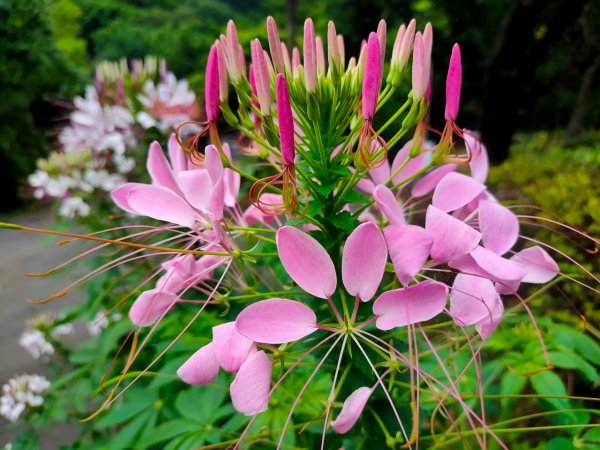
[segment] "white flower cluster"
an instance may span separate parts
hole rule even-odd
[[[52,355],[55,351],[53,345],[47,341],[45,335],[40,330],[34,329],[24,331],[19,340],[19,344],[36,360],[44,356]]]
[[[43,397],[38,394],[49,388],[50,384],[48,380],[42,376],[36,375],[25,375],[17,376],[9,380],[2,388],[2,397],[0,397],[0,414],[6,418],[11,422],[15,422],[28,407],[36,407],[43,404]]]
[[[150,79],[145,82],[143,88],[143,92],[137,96],[139,100],[146,110],[138,112],[136,119],[144,129],[155,127],[164,133],[168,132],[174,129],[183,122],[194,119],[198,113],[195,94],[189,87],[187,80],[177,80],[174,74],[166,71],[161,82],[156,84]]]
[[[100,334],[109,324],[109,320],[106,311],[100,310],[95,316],[93,320],[87,323],[87,330],[91,336],[96,336]]]

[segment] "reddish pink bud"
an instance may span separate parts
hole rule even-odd
[[[317,80],[317,58],[316,41],[314,27],[312,20],[310,18],[305,20],[304,31],[304,62],[305,82],[308,91],[312,93],[316,92]]]
[[[285,70],[284,59],[282,52],[281,43],[278,32],[276,24],[272,16],[267,17],[267,27],[269,47],[273,64],[275,69],[279,73],[284,73]]]
[[[258,97],[256,83],[254,72],[254,68],[252,64],[250,64],[249,71],[249,81],[251,88],[253,96],[251,100],[253,105],[258,109],[261,107],[256,99]]]
[[[205,77],[205,111],[208,122],[216,122],[218,118],[219,112],[220,99],[219,66],[217,46],[213,45],[210,50],[207,63]]]
[[[380,55],[380,60],[382,68],[385,60],[386,47],[387,25],[385,20],[381,19],[378,25],[377,32],[378,39],[379,43]]]
[[[294,124],[288,89],[286,80],[284,74],[278,74],[276,78],[276,99],[280,138],[281,150],[282,158],[285,165],[293,165],[295,157],[294,136]]]
[[[430,23],[427,23],[424,29],[423,34],[423,40],[426,59],[431,59],[433,40],[433,34],[432,27]]]
[[[412,19],[409,23],[404,34],[398,57],[398,61],[401,68],[405,67],[408,61],[411,51],[413,47],[414,39],[415,35],[416,23],[415,19]]]
[[[424,98],[425,93],[429,79],[427,71],[427,65],[425,59],[425,52],[422,33],[417,32],[415,37],[413,54],[412,75],[412,90],[414,100],[418,101]]]
[[[364,72],[362,90],[362,113],[366,121],[373,119],[377,103],[382,74],[382,67],[380,57],[381,56],[378,37],[376,33],[370,33],[367,46],[365,67]]]
[[[259,40],[255,39],[251,44],[252,61],[257,91],[257,95],[259,102],[261,111],[264,116],[270,114],[271,106],[271,96],[269,76],[269,72],[266,59]]]
[[[459,45],[455,43],[452,50],[446,82],[446,96],[445,119],[451,121],[455,121],[459,111],[460,95],[462,79],[462,74],[461,55]]]

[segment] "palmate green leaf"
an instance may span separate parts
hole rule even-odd
[[[220,418],[218,413],[216,415],[218,409],[222,404],[228,392],[222,386],[216,385],[192,387],[181,391],[177,396],[175,403],[175,407],[180,414],[185,418],[191,419],[203,424],[208,424],[213,423]]]
[[[567,349],[559,351],[553,351],[548,353],[549,359],[552,365],[559,368],[572,369],[579,371],[590,383],[598,383],[600,379],[598,372],[593,366],[581,357],[572,351]]]
[[[357,227],[358,221],[347,211],[343,211],[335,215],[327,218],[329,222],[335,226],[335,227],[343,230],[349,232],[353,231]]]
[[[542,371],[531,376],[530,379],[533,390],[538,394],[542,396],[567,396],[567,390],[561,378],[555,373],[551,371]],[[543,399],[557,410],[565,410],[571,408],[569,401],[563,398],[557,398],[547,397]],[[572,413],[565,413],[568,415],[574,420],[575,418]]]
[[[134,388],[126,393],[123,399],[113,405],[102,415],[97,419],[92,422],[94,427],[98,429],[107,428],[123,424],[128,420],[142,413],[147,410],[152,409],[156,399],[157,392],[142,388]]]
[[[500,386],[500,391],[501,395],[516,395],[521,393],[527,381],[527,377],[514,373],[510,371],[506,371],[501,379]],[[501,402],[503,409],[513,399],[507,398],[503,398]]]
[[[141,413],[134,419],[118,431],[103,448],[109,450],[117,450],[134,448],[134,443],[149,430],[153,428],[157,418],[157,411],[153,409]]]
[[[314,187],[322,196],[326,198],[329,197],[335,188],[337,184],[337,182],[330,182],[330,183],[323,185],[321,185],[316,183],[315,182]]]
[[[574,349],[583,357],[596,366],[600,366],[600,345],[588,336],[570,327],[562,325],[558,325],[554,330],[554,341],[570,349]]]
[[[144,437],[137,445],[142,449],[148,447],[154,444],[171,440],[183,434],[191,432],[197,432],[204,429],[204,426],[193,420],[184,418],[171,420],[161,424],[147,433]]]

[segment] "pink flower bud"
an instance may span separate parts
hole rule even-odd
[[[344,39],[342,35],[338,35],[337,38],[338,42],[338,46],[342,69],[345,61],[345,48]]]
[[[292,71],[292,67],[291,64],[290,57],[287,46],[284,42],[281,42],[281,48],[284,65],[285,71],[289,73],[293,72]]]
[[[205,77],[205,111],[208,122],[212,123],[217,121],[219,113],[220,96],[219,69],[219,64],[217,46],[213,45],[210,50],[207,63]]]
[[[252,64],[250,64],[249,71],[249,84],[250,84],[253,96],[251,100],[252,104],[259,110],[260,106],[258,102],[255,98],[259,97],[258,96],[255,77],[254,72],[254,68]]]
[[[226,39],[227,45],[222,47],[228,64],[229,77],[235,82],[239,81],[241,77],[246,71],[245,57],[241,46],[239,43],[237,32],[234,22],[230,20],[227,25],[227,35]]]
[[[219,83],[220,102],[227,101],[228,95],[228,84],[227,73],[226,62],[223,50],[220,42],[218,40],[215,44],[217,51],[218,61]]]
[[[396,35],[392,52],[391,61],[391,65],[399,65],[399,59],[400,51],[406,30],[406,27],[403,23],[399,28]]]
[[[298,68],[301,64],[299,51],[297,47],[292,48],[292,69],[294,73],[294,76],[296,76]]]
[[[336,30],[333,21],[329,21],[328,26],[327,38],[328,46],[328,61],[330,68],[335,67],[341,70],[341,61]]]
[[[312,93],[316,92],[317,82],[317,55],[315,34],[314,27],[312,20],[310,18],[305,20],[304,29],[304,62],[305,82],[308,91]]]
[[[452,50],[446,82],[446,96],[445,119],[451,121],[455,121],[458,114],[459,109],[460,95],[462,79],[462,74],[461,55],[459,46],[455,43]]]
[[[276,24],[272,16],[267,17],[267,28],[269,47],[273,63],[275,70],[279,73],[284,73],[285,70],[284,59],[282,52],[281,43],[278,32]]]
[[[271,108],[271,97],[269,77],[269,73],[267,64],[264,53],[259,40],[255,39],[251,44],[252,62],[254,70],[254,75],[256,83],[257,93],[261,111],[263,115],[269,115]]]
[[[418,101],[424,98],[425,93],[429,79],[426,66],[424,45],[423,41],[423,37],[421,33],[417,32],[415,37],[413,54],[412,75],[412,90],[414,100]]]
[[[378,25],[377,32],[378,39],[379,43],[380,55],[380,60],[382,68],[385,60],[386,47],[387,25],[385,20],[381,19]]]
[[[416,25],[415,19],[412,19],[409,23],[404,34],[398,57],[398,62],[401,68],[405,67],[408,61],[413,45],[415,33]]]
[[[431,24],[427,23],[424,29],[423,36],[423,40],[426,60],[430,62],[432,52],[433,38],[433,33]],[[430,68],[430,63],[429,66]]]
[[[295,159],[294,136],[294,124],[289,94],[285,77],[283,74],[278,74],[276,78],[276,96],[277,110],[280,138],[281,150],[282,158],[285,165],[292,165]]]
[[[318,35],[315,40],[316,46],[316,52],[317,74],[319,75],[325,75],[325,65],[324,46],[321,39]]]
[[[376,33],[370,33],[367,46],[362,89],[362,113],[366,121],[373,119],[377,103],[382,74],[382,66],[380,58],[381,55],[379,45],[379,40]]]

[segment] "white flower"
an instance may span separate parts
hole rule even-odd
[[[69,335],[69,334],[73,333],[74,329],[73,325],[69,323],[65,323],[57,326],[52,330],[52,335],[56,337]]]
[[[89,205],[83,201],[80,197],[68,197],[62,201],[59,210],[59,215],[66,218],[73,218],[76,216],[86,217],[85,216],[89,215],[91,210]]]
[[[87,323],[87,327],[88,331],[91,336],[96,336],[101,333],[101,331],[107,327],[109,323],[106,313],[103,309],[96,314],[93,320]]]
[[[32,355],[33,359],[38,359],[43,356],[54,354],[54,347],[46,339],[44,335],[40,330],[34,329],[30,330],[26,330],[21,336],[19,340],[19,344]]]
[[[132,158],[128,158],[123,155],[114,155],[113,161],[119,173],[127,173],[131,171],[135,166],[135,160]]]
[[[43,404],[43,396],[37,395],[49,388],[50,384],[46,378],[38,375],[21,375],[8,380],[8,382],[2,386],[2,397],[0,397],[0,414],[12,422],[16,421],[27,407],[36,407]]]

